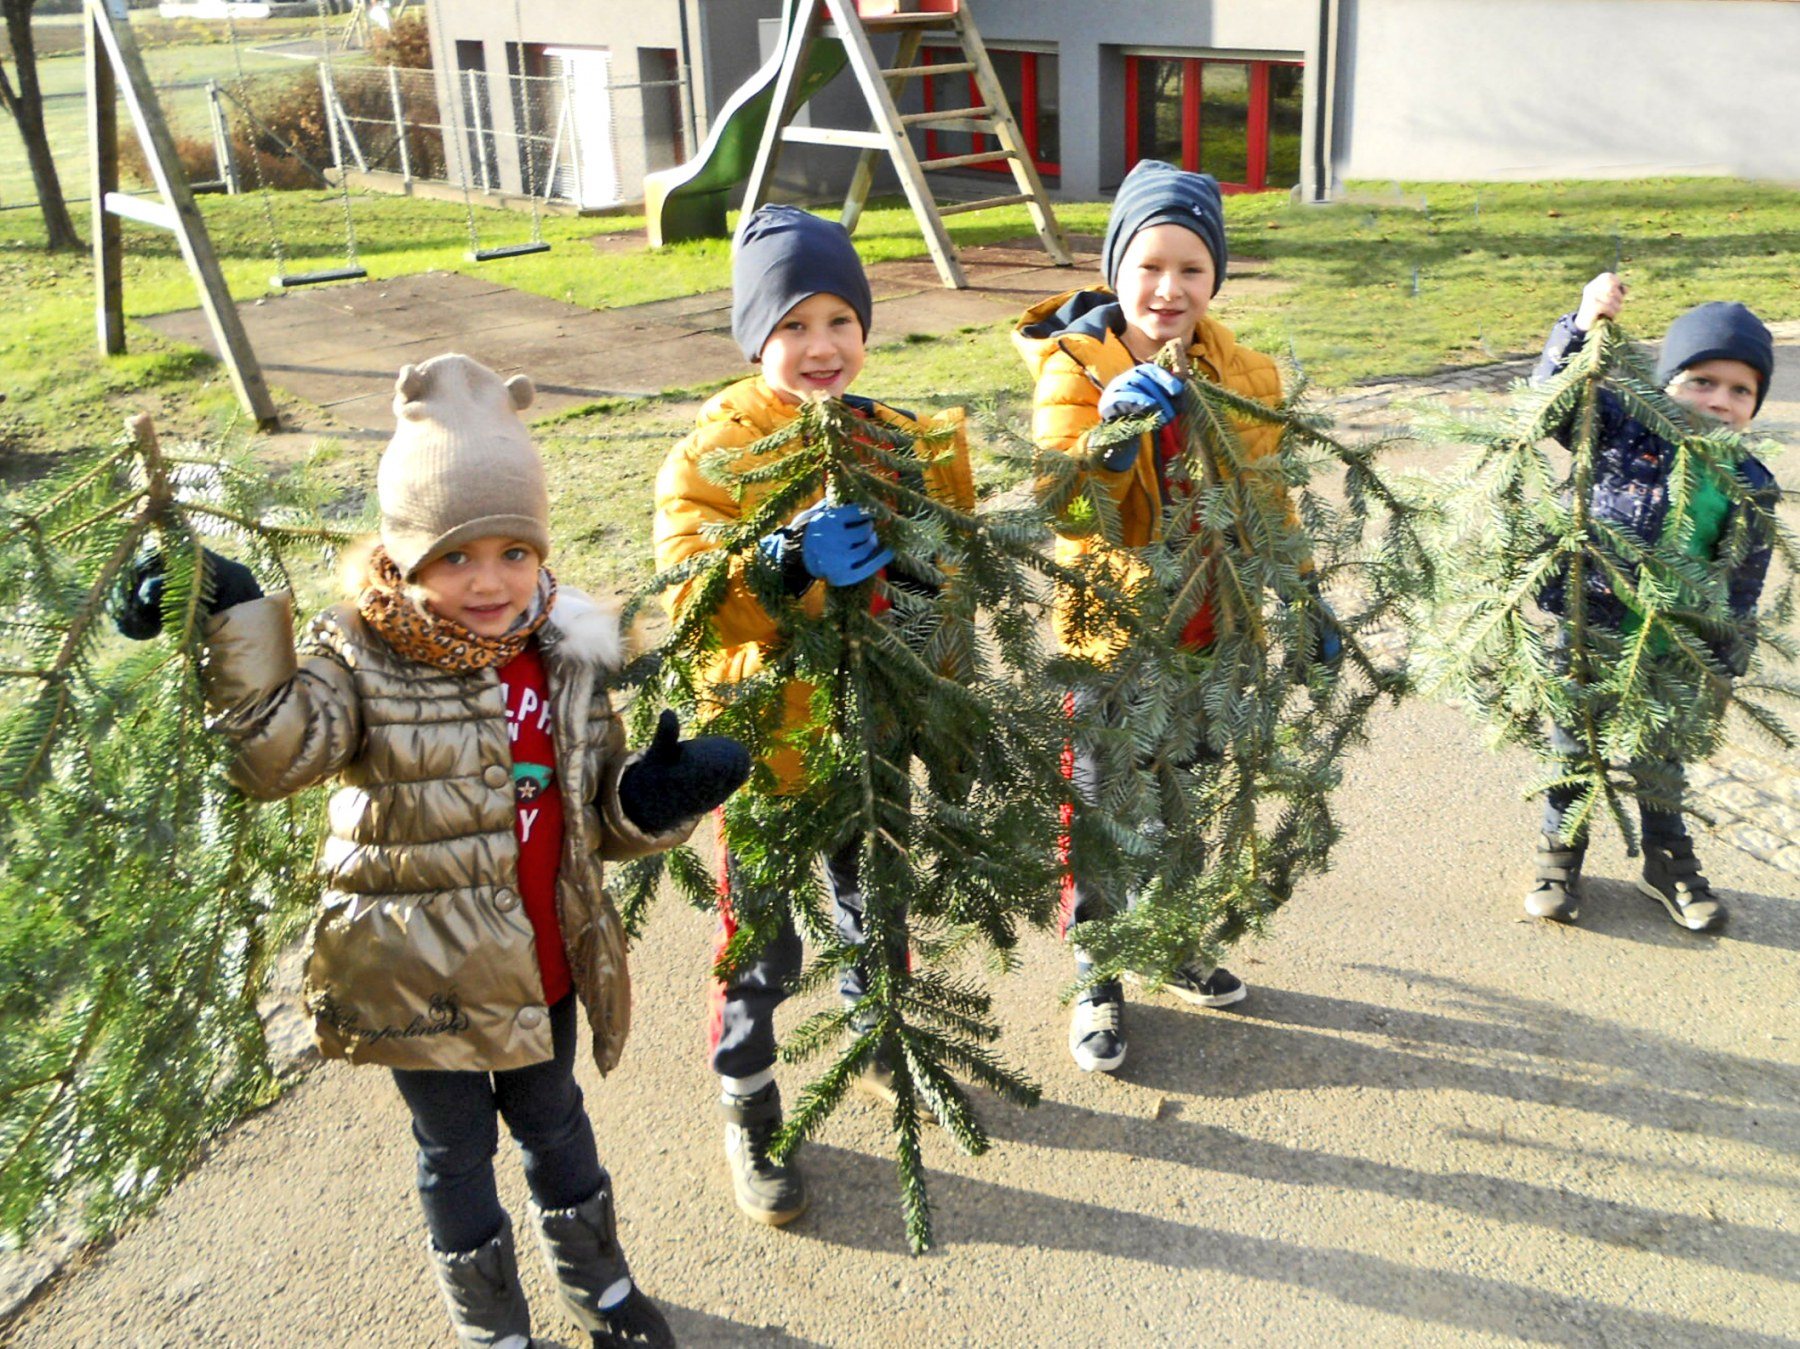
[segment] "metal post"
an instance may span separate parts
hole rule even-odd
[[[399,152],[403,182],[410,186],[411,180],[410,154],[399,79],[397,68],[391,65],[386,67],[397,142]]]
[[[241,182],[229,125],[222,102],[220,87],[216,81],[208,81],[207,88],[209,118],[213,131],[215,159],[218,176],[229,196],[241,193]]]
[[[571,72],[566,63],[561,71],[564,91],[564,103],[570,131],[570,157],[574,174],[576,203],[578,208],[587,206],[583,183],[582,150],[579,126],[574,116],[574,91]]]
[[[330,74],[326,65],[322,61],[317,69],[333,164],[343,181],[344,164],[339,141],[337,121],[334,112],[334,100]]]
[[[481,190],[485,193],[491,192],[488,174],[484,124],[482,112],[482,102],[477,82],[478,71],[472,69],[467,72],[469,77],[471,110],[473,121],[473,149],[479,169]]]

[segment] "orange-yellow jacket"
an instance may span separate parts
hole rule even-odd
[[[657,568],[666,570],[719,544],[707,535],[707,527],[735,521],[756,507],[773,485],[749,484],[740,499],[730,487],[708,480],[699,469],[703,459],[722,448],[746,448],[781,429],[798,415],[798,408],[777,395],[760,375],[737,382],[713,397],[699,413],[695,429],[672,449],[657,477],[654,540]],[[721,646],[705,674],[713,686],[739,682],[760,672],[770,646],[779,639],[779,627],[743,582],[742,559],[733,559],[731,586],[712,620]],[[923,422],[872,400],[868,405],[872,418],[913,435],[927,429],[952,428],[951,452],[922,467],[926,491],[935,499],[964,511],[973,509],[974,492],[962,410],[953,408]],[[783,791],[797,788],[801,774],[800,751],[792,734],[807,722],[812,688],[803,681],[790,681],[784,692],[783,745],[766,759]],[[671,615],[678,614],[699,582],[695,579],[667,591],[662,600]],[[823,612],[825,585],[816,582],[802,596],[800,603],[814,617]],[[739,473],[757,466],[758,460],[746,454],[732,464]],[[816,495],[798,504],[795,513],[820,499]]]
[[[1121,545],[1140,548],[1162,537],[1162,511],[1155,435],[1144,435],[1133,463],[1116,472],[1089,460],[1088,435],[1100,424],[1099,403],[1104,385],[1138,363],[1122,341],[1123,319],[1116,297],[1104,288],[1074,290],[1045,300],[1026,311],[1015,328],[1012,340],[1034,375],[1033,439],[1040,448],[1068,454],[1083,463],[1082,475],[1099,483],[1118,505]],[[1188,355],[1196,370],[1217,385],[1273,405],[1282,393],[1279,370],[1270,358],[1238,343],[1227,327],[1207,317],[1196,324]],[[1052,619],[1062,648],[1083,657],[1102,658],[1117,646],[1111,634],[1090,634],[1084,642],[1069,633],[1066,602],[1058,602]],[[1281,429],[1272,423],[1235,421],[1246,453],[1255,459],[1277,451]],[[1056,560],[1073,566],[1090,552],[1112,547],[1095,533],[1059,534],[1056,541]],[[1120,558],[1119,577],[1125,583],[1140,573],[1140,564]]]

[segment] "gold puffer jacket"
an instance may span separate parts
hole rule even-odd
[[[1087,435],[1100,424],[1099,403],[1105,385],[1138,363],[1119,335],[1123,321],[1115,295],[1102,287],[1071,291],[1045,300],[1027,310],[1015,327],[1012,340],[1034,376],[1033,437],[1038,447],[1087,460]],[[1272,359],[1238,343],[1229,329],[1215,320],[1204,317],[1197,323],[1189,350],[1190,362],[1209,380],[1242,395],[1275,405],[1283,394],[1279,370]],[[1140,548],[1162,537],[1162,512],[1154,436],[1145,434],[1134,462],[1116,473],[1096,463],[1081,472],[1101,485],[1119,506],[1121,545]],[[1058,603],[1052,617],[1062,648],[1084,657],[1103,658],[1117,646],[1110,634],[1077,641],[1067,631],[1065,605]],[[1279,450],[1280,428],[1272,423],[1235,422],[1247,454],[1256,459]],[[1057,534],[1056,559],[1068,566],[1109,545],[1096,533]],[[1126,584],[1141,571],[1140,565],[1121,556],[1117,570]]]
[[[792,422],[799,409],[779,396],[760,375],[741,380],[716,395],[701,409],[695,429],[672,449],[657,477],[654,540],[657,567],[665,570],[718,545],[707,527],[738,521],[772,490],[772,485],[748,484],[741,502],[729,487],[707,479],[699,468],[705,457],[721,449],[746,448]],[[713,620],[720,647],[705,674],[710,685],[732,684],[751,677],[762,669],[767,648],[779,638],[779,625],[763,608],[742,579],[742,560],[734,559],[730,587]],[[974,492],[963,411],[951,408],[921,423],[877,401],[850,399],[865,404],[874,418],[909,434],[951,428],[951,451],[922,468],[926,491],[934,499],[964,511],[973,510]],[[791,736],[808,722],[812,685],[791,680],[784,691],[783,745],[767,758],[781,790],[796,789],[801,777],[801,750]],[[662,599],[670,615],[678,614],[698,583],[697,578],[666,592]],[[815,618],[823,612],[825,585],[816,582],[800,601]],[[745,472],[758,462],[747,455],[734,462],[734,471]],[[795,513],[821,499],[816,495],[797,505]]]
[[[553,1043],[532,930],[519,896],[511,749],[498,673],[451,674],[401,656],[366,625],[353,605],[339,603],[315,618],[295,650],[291,595],[281,594],[231,607],[208,622],[205,686],[210,725],[236,743],[232,781],[256,799],[277,799],[334,776],[327,835],[318,864],[325,886],[306,965],[305,1000],[322,1054],[407,1069],[504,1070],[549,1060]],[[604,688],[623,648],[617,614],[565,587],[537,636],[550,687],[566,831],[556,901],[575,989],[587,1011],[595,1060],[603,1073],[616,1066],[630,1027],[630,986],[623,925],[602,889],[602,860],[634,857],[673,846],[688,836],[697,820],[652,837],[633,827],[618,805],[617,778],[632,759]]]

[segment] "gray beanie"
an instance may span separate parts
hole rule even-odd
[[[1774,350],[1771,332],[1753,312],[1739,302],[1707,302],[1690,309],[1675,320],[1665,334],[1657,369],[1657,383],[1666,386],[1678,373],[1694,365],[1713,359],[1730,359],[1743,362],[1760,375],[1755,411],[1760,412],[1773,374]]]
[[[499,535],[530,544],[543,560],[549,557],[548,496],[542,463],[519,412],[531,404],[536,390],[527,375],[505,380],[481,363],[461,354],[446,354],[400,370],[393,404],[398,424],[377,469],[382,542],[388,554],[410,581],[421,566],[472,540]]]
[[[872,294],[863,266],[847,232],[841,225],[790,206],[775,205],[758,208],[744,228],[734,253],[732,331],[747,360],[754,362],[786,312],[815,294],[833,294],[848,303],[859,319],[865,340],[872,326]]]
[[[1226,275],[1228,259],[1221,194],[1216,180],[1211,175],[1181,170],[1161,160],[1142,160],[1129,172],[1117,191],[1103,241],[1102,270],[1107,285],[1116,289],[1119,266],[1133,238],[1144,229],[1158,224],[1178,224],[1201,237],[1214,261],[1213,295],[1217,293]]]

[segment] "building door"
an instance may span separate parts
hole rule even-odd
[[[1212,173],[1226,193],[1289,189],[1299,181],[1303,94],[1303,63],[1287,60],[1149,55],[1126,55],[1126,163],[1131,166],[1143,159],[1163,159],[1189,170]]]
[[[554,195],[586,207],[607,207],[622,201],[611,91],[611,53],[603,48],[544,47],[544,76],[553,82],[557,114],[549,162]]]

